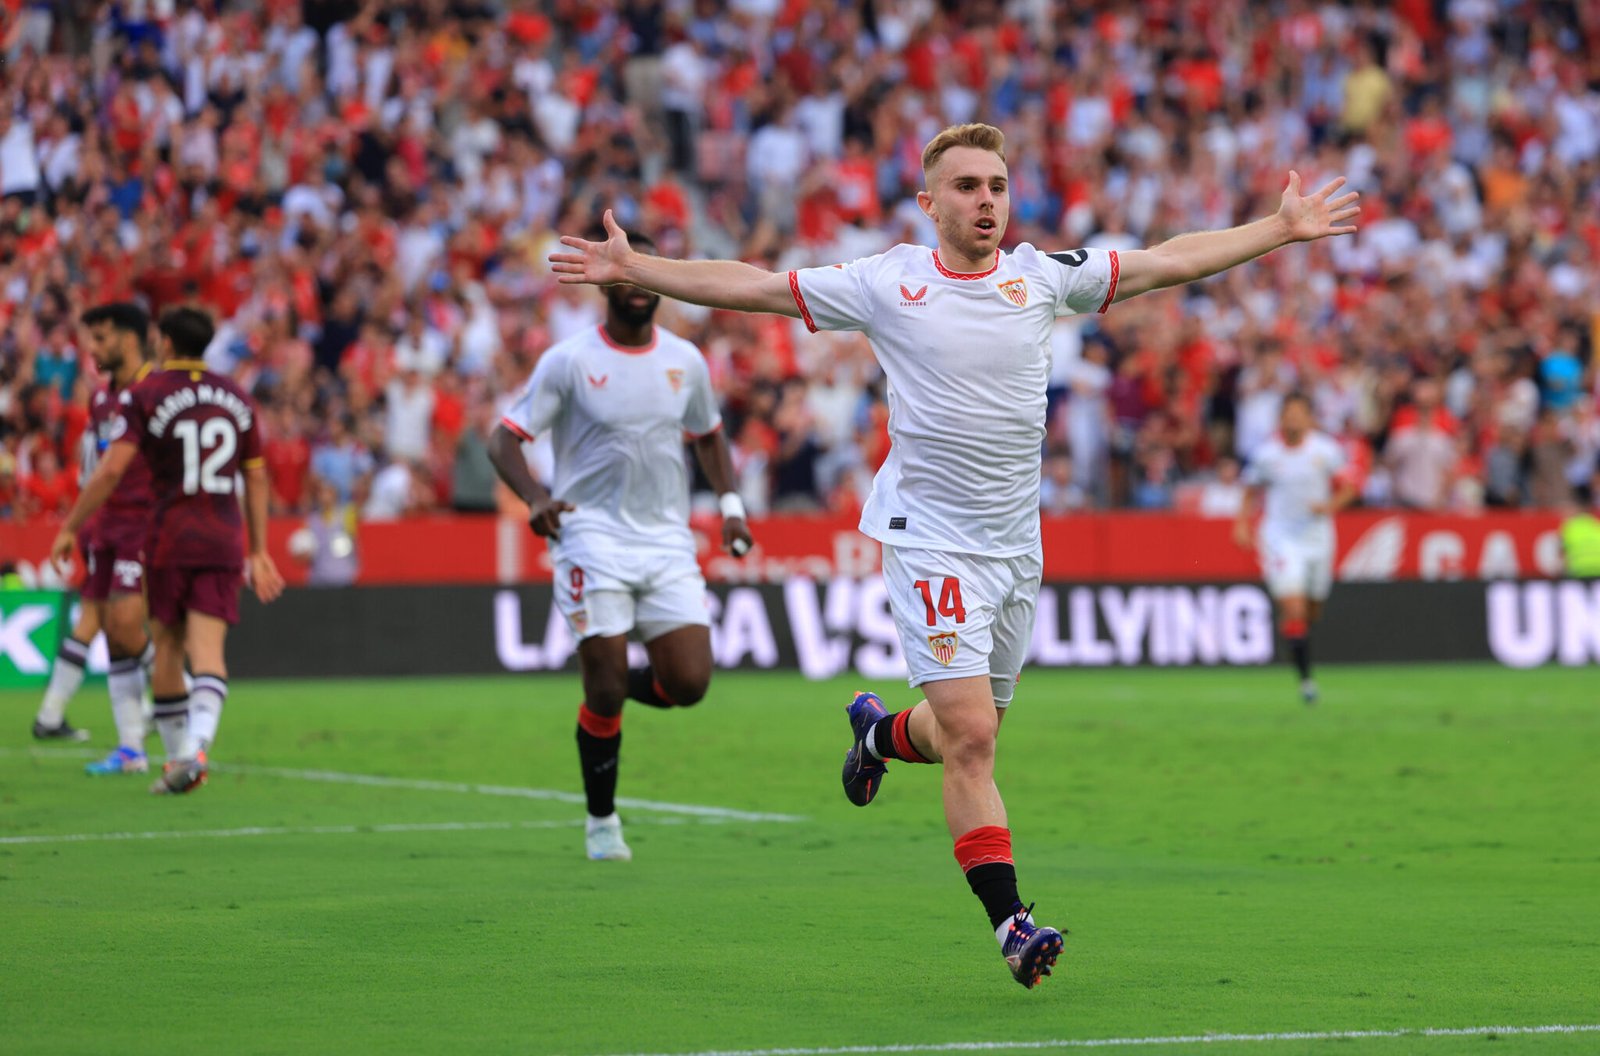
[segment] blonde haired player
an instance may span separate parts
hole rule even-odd
[[[1253,451],[1243,477],[1247,490],[1235,524],[1235,540],[1242,546],[1257,549],[1267,589],[1279,605],[1279,627],[1299,676],[1302,701],[1315,705],[1319,695],[1311,675],[1310,626],[1320,618],[1322,607],[1331,592],[1335,554],[1334,515],[1353,500],[1356,491],[1343,474],[1347,462],[1343,447],[1332,437],[1316,429],[1309,397],[1297,392],[1287,395],[1280,410],[1280,431]],[[1264,509],[1258,532],[1253,538],[1251,527],[1260,496],[1264,495]]]
[[[860,806],[874,798],[889,759],[943,764],[943,800],[957,860],[986,911],[1014,978],[1028,988],[1048,974],[1063,945],[1059,930],[1036,925],[1018,894],[1005,809],[992,777],[997,733],[1029,645],[1042,567],[1038,507],[1051,329],[1057,316],[1104,311],[1121,299],[1209,276],[1288,244],[1351,232],[1357,195],[1337,195],[1342,178],[1305,197],[1292,171],[1276,214],[1230,230],[1184,235],[1149,250],[1044,252],[1026,244],[1001,252],[1010,207],[1003,133],[987,124],[948,127],[927,144],[922,157],[925,186],[917,202],[937,228],[938,249],[906,245],[842,265],[776,273],[734,261],[675,261],[633,252],[608,210],[604,243],[568,236],[550,259],[563,282],[626,283],[715,308],[774,313],[802,319],[809,328],[865,332],[889,382],[891,452],[878,473],[858,527],[884,546],[884,576],[913,684],[927,699],[891,716],[874,693],[859,693],[847,709],[854,739],[843,771],[846,794]]]

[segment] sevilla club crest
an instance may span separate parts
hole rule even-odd
[[[948,667],[952,662],[956,654],[958,646],[958,632],[950,631],[928,636],[929,645],[934,658],[942,665]]]
[[[1024,307],[1028,299],[1028,293],[1025,278],[1019,278],[999,283],[998,287],[1001,293],[1017,307]]]
[[[586,611],[579,610],[571,614],[570,621],[573,631],[577,637],[581,638],[586,635],[588,623]]]
[[[681,389],[685,373],[683,369],[670,369],[665,372],[674,394],[678,393]]]

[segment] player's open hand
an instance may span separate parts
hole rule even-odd
[[[1283,193],[1278,215],[1285,225],[1290,241],[1310,241],[1331,236],[1355,233],[1357,227],[1351,222],[1360,211],[1358,203],[1359,193],[1354,191],[1334,196],[1346,181],[1342,176],[1336,178],[1311,195],[1302,197],[1298,172],[1290,171],[1288,184]]]
[[[753,544],[753,538],[745,519],[737,517],[723,519],[722,526],[723,548],[737,558],[743,558],[750,550]]]
[[[612,211],[608,209],[603,213],[603,222],[609,238],[604,242],[594,242],[575,236],[565,235],[560,238],[561,243],[572,251],[551,253],[549,259],[560,283],[608,285],[625,282],[624,266],[632,251],[625,233],[615,220]]]
[[[72,533],[63,530],[59,532],[53,540],[49,556],[50,563],[60,572],[65,572],[70,562],[75,543],[75,539]]]
[[[265,552],[250,554],[248,561],[249,578],[252,588],[258,599],[264,603],[270,603],[282,595],[286,583],[270,555]]]
[[[554,540],[559,539],[559,521],[561,513],[573,511],[576,507],[567,502],[551,497],[531,509],[529,522],[532,530],[536,535]]]

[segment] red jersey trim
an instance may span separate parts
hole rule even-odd
[[[695,440],[710,436],[722,431],[724,422],[720,421],[713,428],[702,433],[695,433],[688,430],[684,430],[684,435],[689,438]]]
[[[797,271],[791,270],[788,274],[789,285],[791,294],[801,314],[801,318],[810,333],[815,333],[819,331],[815,324],[806,304],[798,282]]]
[[[657,334],[653,325],[649,345],[641,346],[628,346],[620,344],[610,338],[603,324],[597,327],[597,331],[606,345],[612,349],[625,354],[640,355],[651,352],[657,346]]]
[[[980,273],[961,273],[952,271],[943,264],[936,249],[932,253],[933,262],[939,273],[945,277],[965,281],[973,281],[985,278],[997,271],[1001,261],[1000,250],[995,250],[995,263],[987,270]]]
[[[529,434],[515,422],[507,417],[502,417],[501,424],[516,435],[525,442],[534,442],[535,438]]]
[[[1102,304],[1098,309],[1098,313],[1102,314],[1106,312],[1113,302],[1116,295],[1120,272],[1120,265],[1118,253],[1114,250],[1109,252],[1110,264],[1110,279],[1108,292]]]

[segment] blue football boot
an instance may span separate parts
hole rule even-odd
[[[1037,926],[1031,919],[1031,906],[1019,909],[1010,923],[1008,932],[1002,944],[1002,952],[1017,982],[1030,990],[1045,976],[1052,974],[1052,969],[1064,945],[1063,934],[1054,928]]]
[[[872,755],[865,743],[865,738],[873,723],[889,715],[880,698],[874,693],[862,691],[857,693],[846,711],[853,733],[854,743],[847,753],[842,773],[842,781],[847,798],[856,806],[864,806],[871,802],[878,790],[886,770],[885,764]]]
[[[111,775],[145,773],[148,769],[147,756],[142,752],[126,747],[118,747],[103,759],[86,765],[85,772],[90,775]]]

